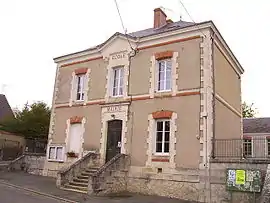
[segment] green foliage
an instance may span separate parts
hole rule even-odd
[[[249,105],[245,102],[242,104],[242,114],[243,118],[250,118],[255,117],[255,116],[257,113],[257,109],[253,107],[254,103],[253,103]]]
[[[15,118],[12,118],[1,122],[0,125],[0,129],[6,131],[19,134],[22,135],[27,138],[29,137],[34,138],[44,138],[46,139],[48,135],[50,118],[50,109],[45,102],[36,102],[30,105],[26,104],[25,104],[24,108],[15,113]]]

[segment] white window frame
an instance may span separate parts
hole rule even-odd
[[[269,146],[270,142],[270,138],[266,138],[266,148],[265,146],[266,150],[266,156],[269,157],[270,157],[270,147]]]
[[[77,75],[76,76],[76,83],[75,88],[76,86],[75,93],[76,91],[75,100],[78,101],[84,101],[85,97],[85,86],[86,74],[79,74]],[[80,79],[80,85],[81,89],[80,90],[78,89],[79,85],[79,77]],[[78,100],[78,96],[77,98],[78,94],[80,95],[79,98]]]
[[[243,155],[244,155],[248,158],[249,157],[253,157],[253,139],[251,138],[252,139],[248,138],[249,139],[245,138],[243,140]],[[248,141],[247,140],[251,141],[251,155],[245,155],[244,152],[244,144],[248,144],[244,142]]]
[[[124,66],[118,66],[113,68],[112,69],[112,77],[111,92],[111,96],[114,97],[122,97],[124,93]],[[117,77],[117,73],[118,75],[118,80],[116,86],[115,86],[114,82],[116,77]],[[114,96],[114,90],[116,88],[116,93]],[[121,90],[122,87],[122,94],[120,94]],[[122,81],[122,86],[120,85],[121,83],[121,79]]]
[[[63,162],[64,162],[64,158],[65,150],[64,146],[56,145],[51,145],[53,146],[49,146],[48,149],[47,157],[48,161]],[[57,156],[57,148],[62,148],[62,155],[61,159],[58,159]],[[55,148],[55,154],[53,158],[50,158],[50,150],[51,148]]]
[[[154,152],[153,150],[154,155],[169,156],[170,152],[170,148],[171,132],[172,134],[171,129],[172,131],[171,126],[171,119],[156,119],[155,122],[154,137],[153,144],[154,144],[153,148]],[[156,148],[157,134],[157,123],[159,122],[163,122],[162,140],[162,152],[156,152]],[[165,121],[168,121],[170,125],[169,138],[169,152],[164,152],[165,144]]]
[[[168,92],[172,91],[172,86],[173,82],[172,75],[172,60],[170,57],[169,59],[157,60],[156,75],[156,91],[159,92]],[[163,86],[164,84],[164,89],[160,89],[159,85],[160,81],[159,74],[160,76],[159,72],[160,73],[159,69],[160,63],[162,63],[165,62],[163,84],[164,82]],[[166,76],[168,75],[166,75],[168,67],[167,65],[169,61],[171,65],[170,70],[171,71],[170,74],[171,74],[170,79],[170,88],[167,88],[166,86],[167,80]]]

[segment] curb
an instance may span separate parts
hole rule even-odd
[[[33,193],[43,196],[52,198],[53,199],[59,200],[70,203],[80,203],[72,200],[71,200],[63,198],[53,195],[41,192],[27,188],[20,186],[16,185],[0,180],[0,183],[13,187],[19,189],[27,191]]]

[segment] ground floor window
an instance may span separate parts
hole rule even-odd
[[[49,149],[48,160],[57,161],[63,161],[64,159],[64,151],[63,146],[53,146],[49,147]]]
[[[244,156],[250,157],[251,155],[252,157],[252,139],[244,139],[243,142],[243,150]]]
[[[157,120],[156,123],[156,131],[155,148],[155,154],[157,154],[164,155],[169,154],[170,136],[170,121],[168,120]]]
[[[270,156],[270,138],[267,138],[267,155]]]

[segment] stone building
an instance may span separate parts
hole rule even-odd
[[[149,194],[155,194],[188,199],[204,198],[204,192],[207,188],[206,179],[200,175],[209,173],[209,163],[212,150],[212,138],[241,138],[242,131],[241,112],[241,76],[243,69],[216,27],[212,21],[197,23],[181,21],[175,22],[166,19],[166,14],[158,7],[154,12],[154,27],[124,35],[118,32],[103,43],[89,49],[59,57],[54,59],[57,67],[53,97],[47,156],[43,174],[54,177],[62,167],[72,168],[74,162],[80,160],[90,152],[96,152],[99,156],[98,167],[109,161],[118,154],[127,154],[130,160],[127,170],[126,189]],[[195,190],[200,192],[194,198]]]

